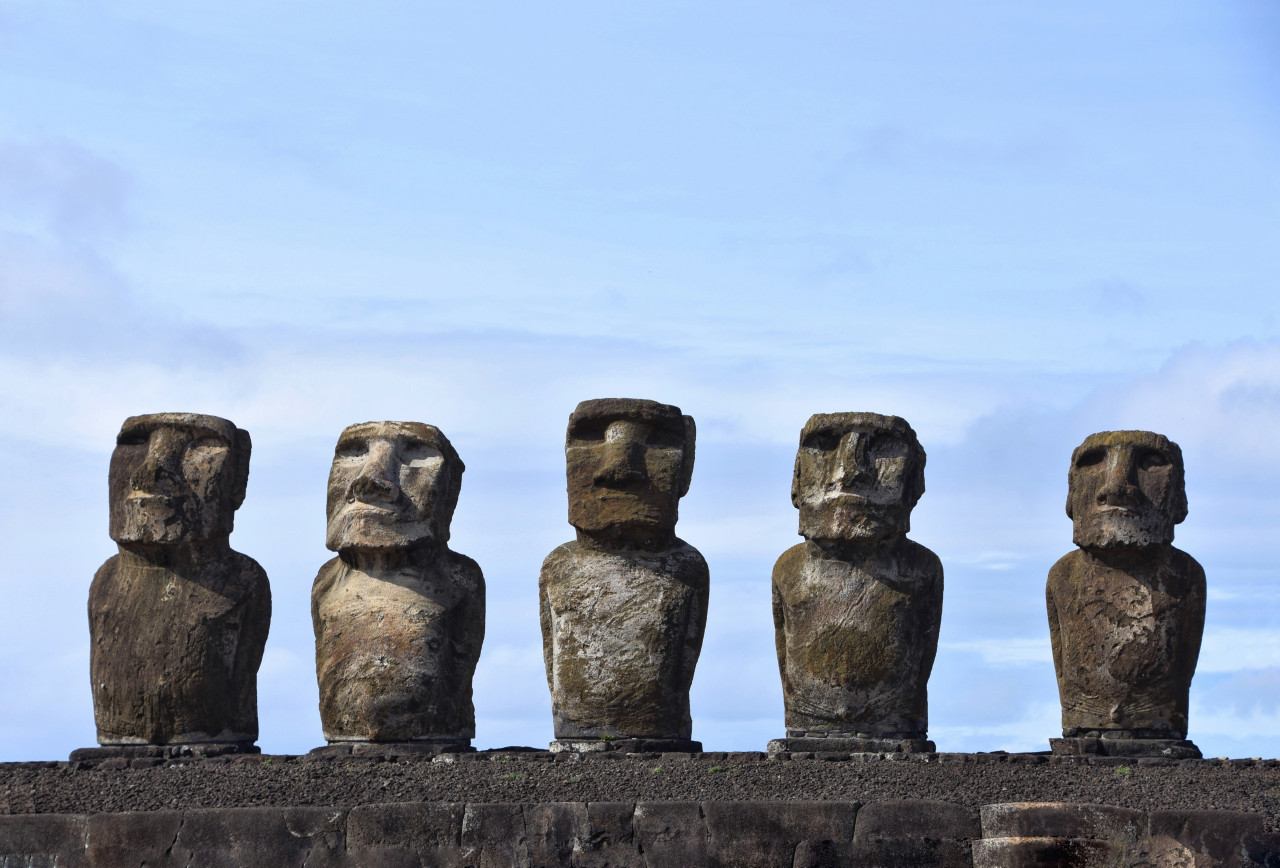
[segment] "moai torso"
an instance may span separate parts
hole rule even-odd
[[[816,543],[806,542],[789,549],[778,561],[773,571],[774,618],[781,627],[776,633],[788,729],[886,734],[923,733],[927,731],[927,683],[936,651],[942,599],[942,567],[934,553],[910,540],[903,539],[857,563],[828,555]]]
[[[607,399],[582,402],[570,417],[566,447],[570,523],[577,529],[578,540],[558,547],[544,562],[539,581],[543,650],[557,739],[638,738],[688,740],[691,733],[689,693],[705,627],[709,584],[707,566],[698,551],[674,536],[679,499],[688,489],[694,457],[694,421],[672,406],[637,399]]]
[[[788,731],[897,738],[923,738],[927,730],[927,684],[936,652],[942,607],[943,571],[934,553],[906,538],[910,511],[923,492],[924,451],[903,419],[869,413],[817,414],[806,423],[797,457],[792,493],[806,541],[786,551],[774,567],[772,584],[775,637]]]
[[[335,558],[323,566],[312,589],[312,610],[317,646],[317,667],[324,734],[327,740],[403,741],[418,738],[474,738],[474,714],[470,684],[483,638],[483,581],[479,567],[467,557],[452,552],[445,562],[427,569],[413,568],[372,575]]]
[[[98,570],[90,589],[91,676],[99,743],[106,745],[253,742],[257,737],[256,678],[269,628],[271,601],[267,577],[255,560],[231,550],[227,541],[234,511],[244,499],[250,449],[248,434],[222,419],[194,414],[157,414],[126,419],[113,454],[110,478],[112,535],[121,550]]]
[[[1173,527],[1187,515],[1180,449],[1161,435],[1149,432],[1123,431],[1091,435],[1074,453],[1069,480],[1068,515],[1074,519],[1077,550],[1063,557],[1051,568],[1045,589],[1050,631],[1061,702],[1064,736],[1110,731],[1131,738],[1185,738],[1189,695],[1203,630],[1206,590],[1204,571],[1193,558],[1172,546]]]
[[[349,426],[339,439],[329,480],[327,546],[341,553],[322,567],[312,588],[312,608],[321,717],[325,738],[332,742],[440,740],[470,740],[474,735],[472,680],[484,637],[485,584],[477,563],[447,548],[450,521],[457,499],[464,465],[439,429],[419,423],[380,422]]]
[[[1186,734],[1190,683],[1198,655],[1204,619],[1206,586],[1203,570],[1193,558],[1172,546],[1158,546],[1141,570],[1116,568],[1097,555],[1080,549],[1061,558],[1049,572],[1047,591],[1051,635],[1058,669],[1064,731],[1123,730]]]
[[[709,580],[706,563],[696,550],[678,540],[672,550],[659,554],[630,556],[590,549],[574,541],[557,548],[544,562],[539,583],[544,644],[544,657],[554,702],[554,728],[557,738],[616,736],[689,739],[691,732],[689,693],[705,627]]]

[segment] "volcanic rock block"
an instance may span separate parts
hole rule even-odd
[[[792,484],[792,502],[800,511],[799,532],[807,540],[783,553],[774,568],[772,581],[775,640],[783,689],[787,737],[770,742],[769,751],[931,752],[936,749],[927,739],[927,684],[936,652],[942,607],[943,571],[937,556],[908,538],[911,511],[924,491],[925,453],[909,425],[901,418],[870,413],[814,414],[802,430]]]
[[[485,584],[477,563],[448,549],[447,540],[465,466],[448,440],[436,427],[414,422],[370,422],[347,427],[339,438],[329,477],[327,500],[327,547],[339,554],[320,569],[312,589],[312,608],[323,733],[331,745],[317,752],[386,753],[383,743],[406,743],[401,747],[431,753],[467,750],[474,733],[472,679],[484,637]]]
[[[679,499],[687,492],[694,464],[695,422],[675,407],[640,399],[601,399],[580,403],[570,418],[566,441],[569,518],[578,538],[557,548],[544,560],[539,583],[543,651],[553,708],[555,749],[609,749],[613,740],[645,739],[651,751],[701,750],[691,739],[689,692],[705,629],[709,581],[706,564],[699,552],[675,536]]]
[[[249,751],[257,737],[256,677],[268,631],[271,607],[267,576],[256,562],[228,546],[235,512],[245,497],[251,447],[249,435],[225,419],[200,414],[164,413],[128,418],[122,426],[110,464],[110,534],[120,550],[97,571],[90,589],[91,674],[98,742],[105,746],[222,744]]]
[[[1054,660],[1062,708],[1063,738],[1050,743],[1055,753],[1095,753],[1120,756],[1200,757],[1200,752],[1186,738],[1189,689],[1199,651],[1205,613],[1205,576],[1198,562],[1171,545],[1175,526],[1188,514],[1180,447],[1163,436],[1142,430],[1093,433],[1072,453],[1066,514],[1072,519],[1077,550],[1061,558],[1048,573],[1046,599]]]

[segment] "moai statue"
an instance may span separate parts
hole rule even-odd
[[[911,512],[924,491],[925,453],[911,427],[902,418],[863,412],[812,415],[802,430],[793,476],[792,502],[799,510],[799,532],[806,541],[787,550],[776,563],[772,576],[775,641],[783,688],[787,737],[769,742],[769,751],[931,752],[936,748],[927,738],[927,684],[936,653],[943,598],[943,569],[935,553],[907,538]]]
[[[1201,752],[1186,738],[1189,689],[1198,656],[1204,622],[1206,591],[1204,571],[1193,558],[1171,545],[1175,527],[1188,514],[1180,447],[1160,434],[1144,431],[1116,431],[1091,434],[1072,454],[1066,510],[1073,523],[1073,540],[1079,548],[1060,559],[1049,571],[1046,594],[1052,649],[1062,708],[1063,739],[1050,739],[1054,753],[1197,758]]]
[[[688,490],[694,461],[695,425],[678,407],[637,399],[601,399],[581,402],[570,417],[566,441],[569,522],[575,527],[577,539],[555,549],[543,563],[539,585],[543,650],[554,715],[553,751],[606,749],[700,751],[700,743],[692,741],[689,693],[705,629],[709,583],[707,564],[697,550],[675,536],[679,500]]]
[[[316,752],[342,753],[453,752],[469,750],[475,727],[471,685],[484,637],[485,585],[479,565],[447,547],[451,520],[458,500],[464,464],[444,434],[434,426],[413,422],[368,422],[347,427],[338,439],[327,488],[327,548],[339,554],[320,568],[311,593],[323,735],[331,745]]]
[[[199,414],[165,413],[131,417],[123,423],[110,464],[110,535],[120,550],[97,571],[90,589],[91,676],[98,740],[105,748],[74,751],[72,759],[92,759],[107,755],[209,755],[234,752],[257,752],[258,728],[256,678],[269,628],[271,601],[267,576],[254,560],[229,548],[234,514],[245,498],[251,448],[250,435],[223,418]]]

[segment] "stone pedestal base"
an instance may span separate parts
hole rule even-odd
[[[701,753],[704,749],[701,742],[683,739],[625,738],[603,739],[599,738],[581,739],[564,738],[552,741],[549,748],[551,753],[583,753],[607,751],[615,751],[629,753],[651,753],[674,752]]]
[[[68,759],[73,762],[99,762],[112,759],[197,759],[238,754],[260,754],[261,750],[256,744],[245,742],[214,743],[210,742],[157,745],[107,745],[73,750]]]
[[[769,741],[767,747],[768,754],[772,755],[784,752],[832,752],[857,753],[936,753],[936,744],[924,738],[834,737],[828,735],[820,737],[812,736],[788,737]]]
[[[1155,757],[1178,759],[1202,759],[1201,751],[1190,741],[1178,739],[1150,738],[1119,738],[1102,736],[1098,737],[1066,737],[1049,739],[1052,754],[1068,756]]]
[[[351,741],[335,742],[310,750],[307,755],[327,757],[357,756],[378,757],[403,756],[421,756],[432,757],[448,753],[469,753],[475,751],[469,739],[425,739],[420,740],[393,742]]]

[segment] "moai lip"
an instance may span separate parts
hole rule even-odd
[[[942,607],[943,571],[936,554],[906,538],[911,510],[924,492],[925,453],[909,425],[902,418],[871,413],[814,414],[802,430],[793,476],[792,501],[799,510],[799,528],[806,541],[789,549],[777,561],[772,576],[775,640],[783,689],[787,737],[769,742],[769,751],[931,752],[935,747],[927,739],[927,684],[936,652]]]
[[[1146,431],[1115,431],[1092,434],[1073,452],[1068,479],[1067,512],[1078,549],[1059,560],[1049,571],[1046,598],[1054,661],[1062,708],[1063,739],[1050,739],[1054,753],[1141,756],[1199,757],[1199,750],[1186,739],[1189,690],[1199,652],[1205,613],[1205,575],[1196,560],[1171,545],[1175,528],[1188,514],[1180,447],[1162,435]]]
[[[472,559],[448,549],[449,530],[465,466],[444,434],[434,426],[413,422],[370,422],[347,427],[338,439],[329,479],[327,502],[327,546],[339,555],[322,566],[311,591],[322,726],[329,747],[316,749],[320,753],[365,753],[391,750],[369,744],[398,745],[398,752],[440,753],[469,750],[475,727],[471,685],[484,637],[485,587],[482,571]]]
[[[229,548],[235,511],[245,498],[252,444],[248,433],[224,419],[201,414],[161,413],[127,418],[118,436],[109,471],[110,533],[120,550],[97,571],[90,589],[91,675],[99,750],[139,751],[151,746],[194,746],[189,753],[200,756],[236,751],[254,752],[257,733],[256,678],[269,628],[271,601],[267,576],[254,560]]]
[[[674,406],[638,399],[605,399],[581,402],[570,417],[566,440],[567,484],[570,523],[577,529],[577,539],[560,546],[545,559],[539,581],[543,650],[553,709],[555,750],[608,749],[612,743],[662,743],[666,750],[701,750],[691,739],[689,692],[705,629],[709,581],[706,563],[698,551],[675,536],[679,499],[688,491],[694,459],[695,425]]]

